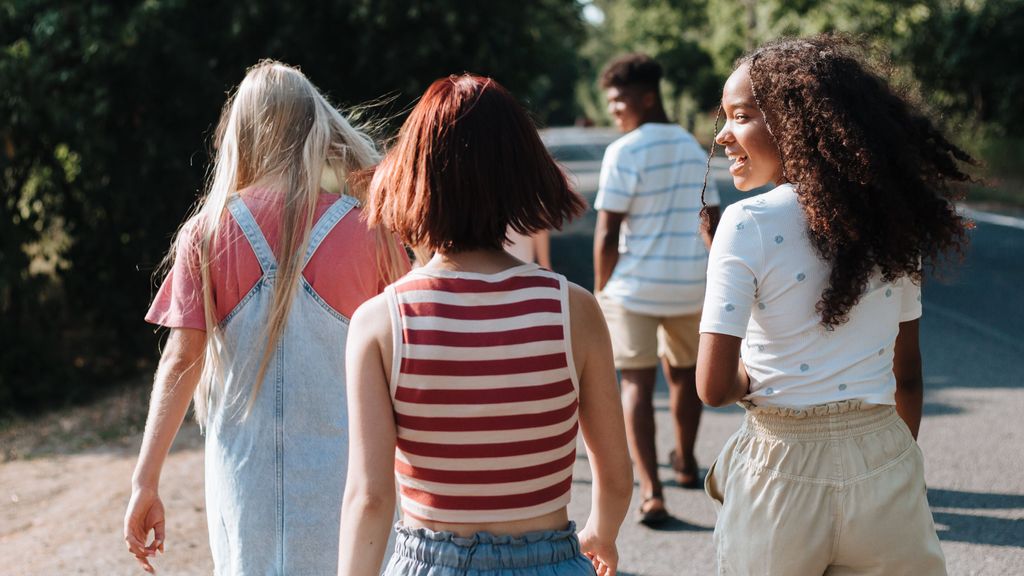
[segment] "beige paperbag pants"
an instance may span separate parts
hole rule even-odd
[[[846,401],[803,409],[771,408],[748,405],[744,425],[730,438],[706,477],[705,490],[715,501],[719,512],[714,534],[720,575],[829,576],[867,575],[916,576],[946,575],[945,564],[927,501],[921,450],[893,407]]]

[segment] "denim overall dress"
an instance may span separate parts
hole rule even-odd
[[[216,575],[299,575],[336,573],[340,515],[348,453],[344,352],[349,320],[328,305],[304,278],[300,278],[286,326],[272,353],[261,387],[249,414],[245,415],[265,344],[265,333],[275,287],[276,260],[254,217],[239,196],[227,205],[252,247],[262,269],[262,277],[221,323],[224,386],[218,397],[212,398],[205,443],[206,499],[209,534]],[[314,224],[303,267],[329,232],[358,202],[344,195]]]

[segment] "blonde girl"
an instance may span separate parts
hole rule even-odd
[[[349,318],[357,307],[409,267],[403,252],[389,234],[369,231],[360,218],[360,191],[349,174],[373,166],[379,158],[371,140],[351,126],[297,68],[265,60],[253,67],[223,108],[215,142],[216,151],[210,184],[195,213],[181,226],[169,258],[173,263],[145,319],[171,329],[156,375],[148,420],[124,524],[125,543],[146,571],[154,571],[149,559],[165,545],[165,518],[159,490],[160,470],[192,399],[197,420],[206,433],[206,497],[209,533],[216,574],[324,574],[336,571],[338,528],[347,452],[344,358]],[[327,193],[320,185],[327,173],[343,186],[343,194]]]

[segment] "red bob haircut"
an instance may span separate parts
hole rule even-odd
[[[370,185],[370,199],[367,215],[370,225],[383,224],[410,246],[441,252],[458,252],[479,249],[502,249],[508,227],[522,234],[561,227],[563,222],[583,212],[585,203],[570,187],[564,174],[549,155],[527,113],[506,89],[490,78],[466,74],[448,76],[431,84],[400,130],[397,142],[377,167]]]

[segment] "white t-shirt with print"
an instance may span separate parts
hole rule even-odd
[[[602,293],[632,312],[655,316],[675,316],[700,312],[704,297],[707,250],[699,233],[701,204],[700,196],[707,167],[707,155],[690,133],[676,124],[646,123],[617,140],[607,148],[602,165],[599,189],[595,204],[596,209],[625,214],[619,242],[620,257]],[[709,179],[704,197],[708,205],[719,205],[719,195],[714,181]]]
[[[742,358],[751,379],[750,393],[745,399],[764,406],[804,407],[857,398],[872,404],[895,404],[894,347],[900,323],[921,317],[920,287],[906,277],[887,284],[876,271],[866,292],[849,313],[849,321],[826,331],[815,308],[828,281],[830,266],[818,257],[808,239],[805,218],[792,185],[786,184],[766,193],[730,205],[724,212],[709,255],[708,284],[700,331],[743,337]]]

